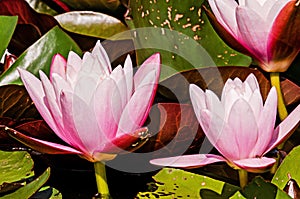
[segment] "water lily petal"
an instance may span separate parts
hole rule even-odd
[[[123,110],[123,109],[127,103],[128,97],[127,90],[126,77],[122,68],[121,65],[119,65],[113,70],[110,76],[110,78],[114,80],[115,84],[113,85],[115,85],[114,89],[116,89],[116,92],[119,92],[119,99],[118,103],[120,103],[120,110]],[[118,111],[120,112],[122,111]]]
[[[298,105],[288,116],[288,117],[281,122],[274,131],[272,139],[264,154],[265,154],[277,146],[284,141],[285,141],[286,138],[292,134],[299,124],[300,118],[300,105]]]
[[[68,55],[66,71],[67,79],[69,83],[70,81],[70,87],[76,81],[78,72],[78,70],[79,72],[82,66],[82,61],[80,57],[75,53],[72,51],[70,51]]]
[[[136,149],[142,146],[147,140],[149,134],[148,133],[148,129],[145,127],[143,127],[133,132],[129,132],[121,135],[110,140],[110,142],[105,144],[105,145],[101,151],[103,153],[118,154],[123,153],[127,153],[130,152],[126,150]]]
[[[51,82],[56,96],[57,102],[59,107],[61,107],[60,101],[59,99],[62,91],[65,91],[72,92],[73,89],[67,81],[60,76],[54,73],[52,76],[52,80]]]
[[[209,3],[213,12],[221,25],[223,25],[224,28],[234,36],[236,37],[237,33],[237,25],[235,13],[235,10],[238,5],[235,1],[229,0],[209,0]]]
[[[229,136],[231,140],[236,140],[231,143],[236,143],[238,147],[239,158],[237,159],[241,159],[248,158],[251,151],[253,147],[254,147],[259,135],[258,134],[258,128],[254,114],[251,107],[249,105],[245,100],[241,99],[238,99],[233,105],[228,117],[228,124],[231,128],[232,132],[227,136]],[[225,132],[228,133],[230,132]]]
[[[225,116],[225,111],[223,105],[216,94],[210,90],[206,90],[205,92],[205,96],[207,109],[216,114],[221,118],[224,118]]]
[[[102,133],[104,133],[107,138],[111,139],[115,137],[118,128],[118,124],[123,110],[120,92],[114,80],[110,78],[107,78],[102,81],[98,86],[94,94],[93,99],[91,103],[93,107],[90,107],[94,110],[97,122]]]
[[[234,164],[240,168],[246,170],[250,172],[256,172],[263,171],[267,168],[272,166],[276,161],[276,160],[272,158],[263,157],[261,158],[252,158],[237,160],[233,161]]]
[[[257,79],[253,73],[249,74],[245,81],[250,87],[251,88],[253,92],[258,89],[260,88]]]
[[[252,110],[257,123],[260,122],[257,120],[259,120],[261,113],[263,109],[263,101],[262,96],[259,89],[256,89],[252,94],[248,101],[249,101],[249,104]]]
[[[78,96],[79,97],[83,100],[84,100],[86,104],[90,104],[92,98],[97,86],[97,81],[92,77],[88,75],[82,75],[81,77],[77,77],[79,78],[73,86],[74,86],[73,89],[74,95]]]
[[[210,142],[225,158],[230,159],[237,159],[239,156],[239,151],[238,146],[236,142],[239,140],[232,139],[235,137],[234,133],[235,133],[227,123],[221,118],[218,115],[207,110],[201,110],[200,114],[200,118],[197,118],[206,136]]]
[[[139,68],[135,74],[134,77],[134,88],[136,89],[141,83],[147,75],[150,72],[154,70],[156,71],[156,77],[155,82],[158,82],[160,71],[160,55],[161,54],[158,53],[154,54],[147,59],[145,61]]]
[[[47,105],[44,102],[45,93],[44,92],[41,81],[32,74],[25,70],[21,68],[18,68],[18,71],[26,89],[34,103],[37,109],[41,115],[53,131],[58,131],[58,129],[54,120],[49,110]]]
[[[50,81],[44,72],[40,71],[39,73],[42,84],[44,90],[45,96],[44,100],[45,102],[48,106],[53,118],[58,126],[61,122],[61,118],[62,116],[60,108],[58,103],[58,99],[56,98],[56,94],[52,85]]]
[[[110,74],[112,70],[110,61],[108,56],[100,41],[97,41],[95,46],[92,51],[92,55],[96,57],[100,65],[99,69],[100,68],[104,71],[106,75],[108,75]]]
[[[253,157],[260,156],[264,153],[272,138],[276,120],[277,108],[277,93],[275,87],[273,87],[270,91],[267,98],[264,106],[261,110],[261,114],[257,119],[257,120],[259,135],[256,143],[252,150],[250,157]]]
[[[133,92],[133,73],[132,62],[130,56],[128,55],[125,61],[124,66],[124,73],[126,78],[127,92],[127,100],[128,102]]]
[[[300,28],[300,14],[298,10],[299,6],[295,6],[296,2],[295,1],[291,1],[285,4],[285,1],[282,1],[282,4],[277,5],[280,7],[284,6],[276,18],[269,35],[268,42],[268,61],[271,62],[267,65],[263,66],[265,71],[273,71],[282,72],[286,71],[299,52],[300,48],[300,38],[299,34]],[[288,37],[285,35],[289,35]]]
[[[149,72],[144,79],[137,88],[131,98],[127,105],[125,107],[122,114],[119,124],[117,135],[118,137],[121,134],[134,131],[134,129],[136,129],[140,128],[147,118],[152,104],[157,86],[157,84],[156,80],[158,75],[156,70],[152,70],[154,71]]]
[[[65,91],[61,93],[60,99],[61,103],[62,119],[62,125],[61,123],[62,128],[59,132],[55,132],[56,134],[64,132],[64,138],[62,138],[65,142],[74,147],[85,153],[89,153],[88,150],[83,143],[78,134],[73,118],[73,105],[74,107],[73,98],[73,93]]]
[[[255,58],[261,62],[265,62],[267,59],[267,53],[266,49],[267,45],[268,27],[268,25],[260,16],[250,9],[246,7],[241,7],[240,5],[237,9],[237,21],[239,32],[239,36],[240,40],[247,44],[249,50],[253,55]]]
[[[199,87],[194,84],[190,84],[189,90],[190,92],[190,97],[194,111],[195,114],[198,119],[199,122],[200,120],[200,113],[202,109],[207,109],[206,105],[205,94]]]
[[[94,111],[91,108],[89,104],[88,104],[83,100],[79,97],[73,94],[73,104],[71,112],[72,112],[73,116],[74,123],[79,137],[85,147],[89,152],[91,154],[96,150],[99,148],[103,147],[104,143],[109,141],[109,140],[106,136],[100,129],[98,125]]]
[[[4,129],[9,135],[25,145],[33,149],[43,153],[54,154],[73,154],[82,155],[83,153],[73,148],[59,144],[41,140],[27,136],[11,128],[2,126],[0,128],[4,128]]]
[[[210,154],[194,154],[192,155],[187,155],[179,156],[164,158],[154,159],[150,161],[150,163],[155,165],[162,166],[176,167],[187,168],[195,168],[199,167],[218,162],[220,162],[227,161],[221,156]]]
[[[110,72],[108,71],[107,66],[102,65],[94,55],[88,52],[86,52],[83,56],[82,61],[82,65],[81,69],[78,73],[77,79],[79,79],[83,76],[89,76],[89,77],[94,79],[96,82],[100,81],[105,78],[109,76]]]
[[[52,78],[53,74],[57,74],[61,76],[64,79],[66,79],[66,68],[67,62],[65,58],[61,55],[59,54],[57,54],[53,56],[51,65],[50,70],[50,80],[52,83]]]

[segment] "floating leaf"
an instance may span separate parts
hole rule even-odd
[[[298,185],[300,182],[300,174],[299,165],[296,163],[300,162],[300,146],[298,146],[294,148],[293,149],[285,158],[278,169],[277,170],[271,182],[283,190],[286,185],[290,179],[289,178],[290,175],[297,183]]]
[[[43,35],[56,25],[58,25],[58,23],[52,16],[35,12],[29,5],[26,1],[20,0],[2,0],[0,3],[0,15],[14,16],[18,16],[18,23],[17,28],[10,43],[8,47],[9,50],[12,54],[19,55]]]
[[[35,11],[41,13],[45,14],[52,15],[52,16],[57,14],[57,11],[53,9],[49,6],[47,5],[48,1],[46,2],[43,0],[26,0]],[[63,9],[59,9],[59,11],[64,11]],[[52,3],[50,0],[50,4]],[[53,4],[55,4],[54,1]]]
[[[266,199],[290,199],[290,197],[281,190],[279,189],[273,184],[264,180],[262,177],[257,176],[254,179],[250,184],[248,184],[242,192],[245,197],[247,198]]]
[[[10,183],[22,180],[28,179],[28,178],[33,176],[34,174],[32,170],[33,170],[33,161],[30,156],[27,152],[8,152],[0,151],[0,185],[4,183]]]
[[[196,68],[211,66],[219,66],[232,65],[247,66],[251,63],[251,59],[229,48],[218,36],[210,24],[206,16],[201,9],[201,5],[204,1],[199,1],[187,0],[183,2],[179,2],[175,0],[165,1],[138,1],[130,1],[130,8],[131,13],[127,16],[127,23],[133,31],[133,37],[137,50],[138,63],[142,63],[145,59],[155,52],[160,52],[162,56],[162,63],[163,65],[160,79],[163,80],[176,72]]]
[[[60,24],[63,28],[71,32],[89,36],[94,37],[105,39],[109,38],[118,33],[128,30],[128,28],[119,20],[111,16],[101,13],[89,11],[72,11],[74,12],[69,12],[55,16],[55,18]]]
[[[171,77],[160,83],[159,92],[170,99],[177,100],[182,103],[189,101],[189,84],[193,83],[197,85],[203,89],[209,89],[215,92],[220,97],[224,85],[228,78],[232,78],[238,77],[242,80],[245,80],[248,75],[252,73],[257,77],[263,97],[265,100],[270,88],[270,83],[261,72],[256,69],[253,69],[245,67],[237,67],[232,66],[228,67],[212,67],[200,69],[194,69],[175,74]]]
[[[14,192],[13,192],[2,197],[0,198],[3,199],[14,199],[25,198],[29,198],[41,188],[46,182],[49,179],[50,175],[50,168],[48,168],[43,174],[25,186],[20,188]]]
[[[15,85],[6,85],[0,87],[0,117],[7,117],[11,118],[16,121],[26,118],[40,118],[40,116],[33,103],[25,88],[26,87]]]
[[[138,151],[143,153],[157,151],[153,153],[153,158],[180,155],[184,153],[198,152],[204,138],[204,134],[195,116],[192,106],[188,104],[164,103],[160,103],[151,107],[151,111],[149,116],[151,121],[148,127],[150,132],[154,134]]]
[[[199,69],[193,69],[176,74],[165,80],[160,83],[159,92],[164,96],[172,100],[177,100],[182,103],[189,101],[189,84],[195,84],[204,89],[209,89],[213,91],[220,97],[224,85],[228,78],[235,79],[233,78],[238,77],[243,80],[251,73],[252,73],[256,76],[259,83],[263,99],[266,99],[270,89],[270,81],[266,78],[264,74],[257,69],[252,68],[242,67],[229,66],[227,67],[211,67]],[[284,79],[281,83],[281,87],[286,105],[297,104],[300,100],[300,87],[288,79]]]
[[[117,9],[120,5],[120,1],[118,0],[97,0],[99,1],[91,0],[58,0],[62,2],[63,2],[69,6],[76,10],[91,10],[95,11],[100,10],[110,10],[112,11]]]
[[[17,67],[21,67],[27,70],[36,75],[37,75],[39,70],[43,70],[48,74],[51,63],[52,58],[54,54],[59,53],[66,57],[67,57],[69,51],[73,51],[81,55],[81,50],[73,40],[58,27],[55,27],[25,51],[7,71],[0,76],[0,85],[11,84],[22,84],[21,79],[20,81],[19,75],[16,69]]]
[[[283,96],[285,103],[287,106],[292,104],[297,103],[300,101],[300,88],[299,86],[288,79],[284,79],[286,80],[281,81],[281,88],[283,95]]]
[[[240,188],[221,181],[216,180],[203,175],[199,175],[181,170],[169,168],[163,169],[157,174],[153,177],[156,182],[157,190],[150,192],[143,192],[138,193],[137,198],[148,198],[146,199],[153,198],[169,198],[200,198],[200,191],[204,189],[209,189],[216,192],[220,194],[228,191],[234,193]]]
[[[39,199],[43,198],[52,199],[62,199],[62,195],[57,189],[47,186],[46,187],[42,187],[39,191],[32,196],[31,199]]]
[[[17,19],[19,19],[15,16],[12,17],[8,16],[0,16],[0,28],[1,26],[0,33],[0,44],[1,42],[0,49],[0,61],[9,43],[12,36],[17,23]]]

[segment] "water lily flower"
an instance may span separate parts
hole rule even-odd
[[[36,139],[14,131],[10,135],[32,148],[45,153],[60,154],[76,154],[92,162],[106,161],[113,159],[116,155],[137,142],[145,133],[147,129],[142,127],[147,117],[154,98],[158,83],[160,71],[160,54],[155,54],[150,57],[138,68],[137,72],[133,76],[133,69],[130,57],[128,55],[123,68],[120,64],[113,71],[108,57],[101,43],[97,42],[92,52],[86,52],[81,59],[78,55],[73,52],[69,53],[67,61],[59,54],[55,55],[52,61],[49,78],[40,70],[40,79],[24,69],[19,68],[19,72],[22,80],[30,96],[41,115],[56,135],[69,145],[69,146]]]
[[[285,72],[299,52],[300,48],[300,22],[299,1],[293,0],[239,0],[238,3],[234,0],[208,0],[213,14],[206,9],[209,17],[212,23],[219,34],[230,46],[239,51],[248,54],[258,61],[259,66],[264,70],[268,72]]]
[[[241,169],[252,172],[256,172],[264,170],[275,163],[275,159],[263,156],[284,141],[295,129],[300,119],[300,105],[283,121],[274,129],[276,117],[277,96],[275,87],[272,87],[264,103],[260,92],[259,85],[255,76],[251,73],[243,83],[239,78],[232,79],[228,79],[224,86],[220,100],[217,95],[210,90],[203,91],[194,84],[190,84],[190,96],[195,114],[204,132],[208,139],[221,155],[209,154],[197,154],[163,158],[151,160],[152,164],[163,166],[183,167],[185,168],[200,167],[212,163],[225,161],[231,166],[236,169]]]

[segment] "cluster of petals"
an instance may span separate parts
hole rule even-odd
[[[300,48],[300,21],[299,2],[295,0],[238,0],[238,4],[236,0],[209,0],[209,3],[214,16],[210,16],[215,27],[223,39],[234,48],[253,57],[258,61],[260,67],[267,72],[285,72],[299,52]]]
[[[41,140],[26,136],[16,131],[12,136],[32,148],[46,153],[63,154],[67,153],[76,154],[92,162],[110,160],[137,141],[148,130],[142,127],[147,117],[155,95],[159,78],[160,70],[160,54],[154,54],[145,61],[134,74],[132,63],[130,57],[128,56],[122,68],[121,64],[112,70],[109,58],[100,42],[97,42],[92,52],[86,52],[81,59],[78,55],[71,51],[68,56],[67,60],[59,54],[55,55],[51,65],[49,79],[44,72],[40,71],[40,79],[24,69],[19,68],[19,72],[22,80],[28,92],[40,114],[57,136],[69,145],[64,145]]]
[[[234,168],[255,172],[261,171],[266,169],[275,163],[275,159],[263,156],[284,141],[293,131],[298,125],[300,118],[300,105],[283,121],[275,128],[276,115],[277,111],[277,95],[275,87],[272,87],[264,103],[260,91],[259,85],[255,76],[251,73],[243,83],[239,78],[232,79],[228,79],[224,86],[220,100],[216,94],[210,90],[206,90],[205,92],[194,84],[190,84],[190,96],[195,114],[206,136],[210,142],[218,151],[222,155],[210,154],[197,154],[163,158],[151,160],[152,164],[163,166],[184,167],[186,168],[199,167],[212,163],[225,161]]]

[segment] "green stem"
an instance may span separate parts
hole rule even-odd
[[[280,73],[276,72],[271,72],[270,75],[271,85],[274,86],[275,86],[277,92],[278,100],[278,111],[280,120],[283,121],[288,115],[288,113],[285,105],[281,88],[280,83]],[[276,160],[275,164],[272,167],[270,171],[271,174],[274,174],[276,171],[279,165],[279,161],[280,157],[278,156],[277,155]],[[283,148],[284,144],[284,142],[278,146],[277,147],[279,150]]]
[[[106,176],[105,163],[101,162],[95,162],[94,165],[96,179],[98,192],[99,193],[101,197],[100,198],[106,199],[110,198],[109,190],[108,188]]]
[[[247,185],[248,181],[248,172],[246,170],[242,169],[238,169],[239,179],[241,188],[243,188]]]
[[[280,76],[278,72],[272,72],[270,73],[271,85],[274,86],[275,86],[277,92],[278,98],[278,111],[280,120],[283,121],[288,115],[288,113],[285,105],[281,88],[280,83]]]

